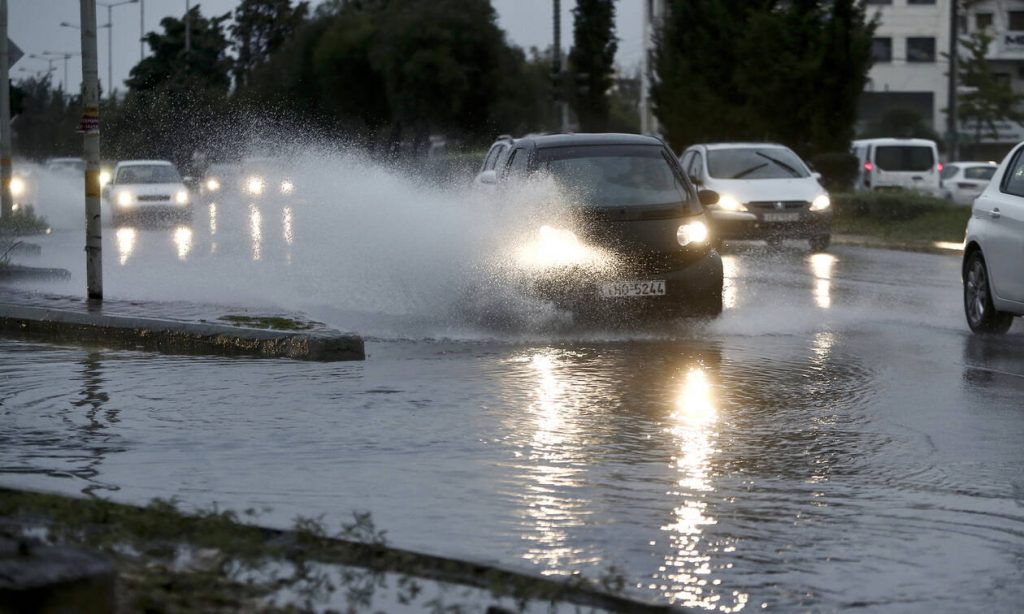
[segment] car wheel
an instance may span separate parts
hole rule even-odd
[[[997,311],[992,303],[989,280],[985,261],[980,251],[974,251],[968,257],[965,268],[964,289],[964,304],[966,317],[971,330],[977,333],[990,333],[1003,334],[1011,327],[1013,316],[1009,313]]]
[[[812,252],[823,252],[829,248],[831,240],[831,235],[820,235],[809,239],[810,248]]]

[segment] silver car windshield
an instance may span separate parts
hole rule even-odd
[[[708,151],[708,170],[711,177],[721,179],[787,179],[808,177],[809,173],[801,159],[788,149],[744,147],[744,148],[712,149]]]

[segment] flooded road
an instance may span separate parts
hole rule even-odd
[[[255,259],[250,225],[213,248],[208,219],[194,221],[184,257],[174,238],[178,228],[137,229],[127,260],[119,263],[117,230],[107,229],[107,281],[111,298],[251,300],[243,290],[271,279],[273,292],[255,295],[266,305],[301,309],[312,318],[369,335],[365,364],[310,364],[291,361],[177,357],[0,340],[0,484],[143,503],[155,497],[178,497],[187,504],[261,510],[260,522],[287,527],[297,516],[320,516],[336,528],[356,510],[367,510],[392,545],[549,574],[598,576],[612,566],[624,573],[633,595],[718,612],[759,610],[1014,611],[1024,602],[1024,342],[1020,323],[1003,339],[973,338],[962,319],[958,258],[839,247],[815,256],[797,243],[772,252],[756,244],[727,250],[725,312],[716,323],[672,322],[600,329],[567,326],[504,332],[483,330],[443,312],[405,308],[430,302],[414,296],[390,313],[326,290],[303,294],[302,288],[327,284],[335,267],[306,267],[323,244],[288,243],[283,220]],[[74,267],[81,247],[59,231],[45,245],[41,263]],[[292,232],[307,232],[296,215]]]

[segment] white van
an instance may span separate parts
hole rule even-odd
[[[856,191],[890,190],[899,189],[913,190],[936,196],[940,195],[940,175],[943,165],[939,162],[937,145],[933,140],[904,138],[877,138],[852,141],[850,152],[857,156],[859,163],[859,171],[855,186]]]

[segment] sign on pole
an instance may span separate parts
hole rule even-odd
[[[24,54],[22,50],[9,38],[7,39],[8,49],[8,63],[9,67],[13,66]]]

